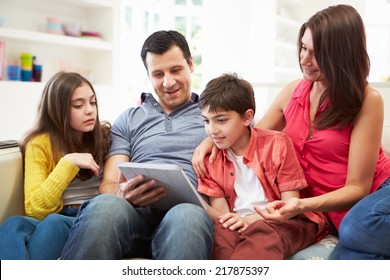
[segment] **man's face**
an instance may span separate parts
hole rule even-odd
[[[148,71],[148,75],[155,92],[158,96],[160,104],[168,114],[180,106],[189,102],[191,95],[191,74],[194,69],[192,59],[188,65],[181,49],[176,46],[174,46],[162,55],[148,52],[146,56],[146,63]]]

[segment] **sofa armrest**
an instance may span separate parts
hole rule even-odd
[[[0,224],[2,224],[9,216],[14,215],[24,215],[24,200],[23,177],[23,167],[22,156],[20,151],[18,147],[0,149],[0,194],[1,192],[0,201]]]

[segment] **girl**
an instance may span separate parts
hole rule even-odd
[[[34,128],[27,132],[20,145],[24,160],[24,176],[25,210],[27,216],[12,216],[0,227],[0,259],[58,259],[68,237],[70,228],[75,220],[80,205],[85,201],[97,195],[102,173],[102,167],[105,154],[108,150],[110,125],[106,123],[99,123],[96,95],[90,82],[77,73],[65,72],[59,72],[52,77],[45,86],[39,106],[36,124]]]

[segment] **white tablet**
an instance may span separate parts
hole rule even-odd
[[[146,180],[151,179],[157,180],[160,185],[164,186],[167,193],[167,196],[151,205],[151,207],[167,210],[179,203],[192,203],[205,208],[203,204],[204,202],[188,178],[183,170],[179,165],[171,164],[145,163],[121,162],[116,164],[124,176],[128,179],[130,179],[139,175],[144,175]]]

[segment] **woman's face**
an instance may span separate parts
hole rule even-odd
[[[316,60],[314,52],[313,42],[311,30],[307,28],[304,33],[303,37],[301,39],[300,60],[300,64],[302,68],[303,78],[310,82],[314,82],[323,80],[323,74],[320,69]]]
[[[93,130],[96,122],[97,116],[97,107],[96,98],[94,93],[87,83],[82,85],[76,89],[73,93],[71,98],[70,109],[70,124],[71,128],[77,132],[83,133],[88,132]]]

